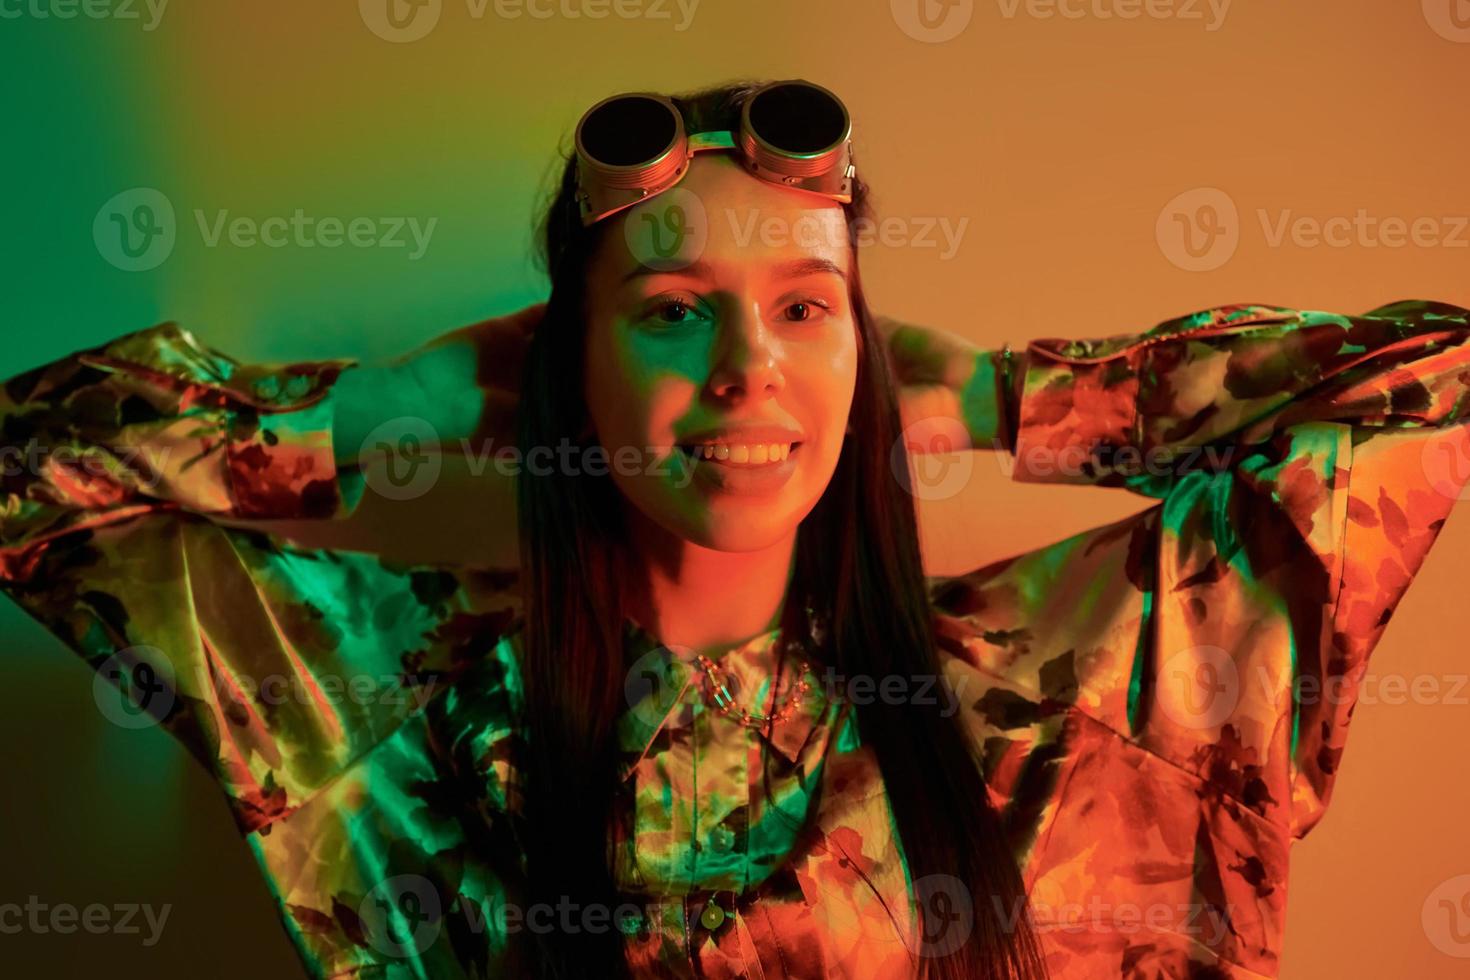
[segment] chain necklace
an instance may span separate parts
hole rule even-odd
[[[805,675],[810,671],[809,661],[802,661],[799,670],[800,680],[795,689],[769,714],[764,715],[752,712],[737,703],[726,682],[720,678],[727,672],[702,654],[696,660],[704,671],[708,683],[706,690],[713,699],[713,705],[719,713],[734,720],[744,727],[767,732],[799,709],[811,686]]]
[[[737,702],[727,683],[728,672],[709,658],[701,654],[696,656],[696,661],[705,674],[707,700],[712,699],[712,706],[722,715],[735,721],[742,726],[768,735],[773,728],[800,709],[811,686],[807,676],[810,671],[810,661],[801,661],[798,673],[799,680],[795,688],[777,705],[774,690],[772,696],[772,710],[767,715],[750,711]],[[808,630],[814,642],[820,643],[823,632],[810,605],[806,607]],[[788,649],[796,649],[801,645],[795,641],[788,641]]]
[[[712,698],[714,708],[722,715],[735,721],[743,727],[758,731],[768,739],[775,726],[800,709],[811,686],[807,678],[810,671],[810,661],[803,659],[800,665],[797,686],[777,705],[776,691],[772,691],[772,709],[769,714],[756,714],[738,704],[725,679],[729,672],[701,653],[694,658],[705,674],[704,692],[707,704]],[[718,929],[732,912],[720,905],[717,895],[711,895],[705,903],[697,921],[711,933]],[[818,619],[809,603],[805,608],[807,619],[807,632],[813,649],[820,648],[826,630],[825,621]],[[795,640],[787,640],[787,649],[793,651],[801,648],[802,644]],[[685,897],[686,931],[688,920],[689,896]],[[692,843],[693,851],[697,853],[700,847],[697,837]],[[731,909],[737,908],[736,897],[731,895]]]

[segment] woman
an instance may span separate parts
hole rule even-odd
[[[0,571],[7,593],[183,740],[220,779],[308,968],[316,976],[1275,976],[1281,943],[1288,847],[1320,818],[1332,788],[1357,678],[1465,481],[1457,468],[1430,465],[1464,451],[1467,310],[1407,301],[1354,317],[1255,305],[1208,309],[1137,334],[980,352],[936,332],[875,320],[864,301],[851,229],[867,212],[839,102],[803,85],[720,87],[672,101],[692,149],[641,193],[607,177],[641,156],[597,140],[597,112],[586,117],[543,226],[549,303],[451,336],[396,364],[241,365],[167,323],[10,379],[1,404],[5,441],[32,463],[6,469]],[[296,547],[251,525],[271,519],[343,517],[375,478],[359,464],[409,417],[416,434],[448,444],[517,430],[520,569],[400,565],[363,552]],[[905,450],[920,431],[1015,454],[1017,478],[1128,487],[1160,503],[1129,518],[951,579],[922,576]],[[800,157],[832,162],[810,181],[744,138],[756,128]]]

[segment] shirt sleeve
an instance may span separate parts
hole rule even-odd
[[[1175,907],[1200,901],[1219,928],[1179,921],[1145,940],[1060,932],[1056,965],[1116,963],[1119,954],[1149,968],[1188,959],[1275,975],[1283,935],[1290,847],[1321,821],[1330,800],[1373,651],[1457,501],[1470,495],[1469,311],[1446,304],[1406,300],[1357,316],[1261,307],[1226,307],[1168,322],[1146,333],[1089,341],[1034,341],[1016,362],[1014,412],[1017,479],[1119,486],[1157,498],[1156,504],[1130,517],[933,584],[937,636],[986,766],[987,779],[1044,909],[1063,910],[1092,901]]]
[[[217,518],[333,518],[352,510],[351,484],[336,469],[331,441],[333,384],[350,360],[251,366],[209,349],[174,324],[163,324],[16,376],[0,386],[4,460],[0,498],[0,589],[95,671],[93,693],[100,713],[123,728],[163,727],[203,764],[221,787],[234,818],[266,875],[289,933],[313,976],[372,975],[414,957],[421,975],[459,976],[448,937],[404,952],[402,924],[385,920],[405,885],[437,889],[418,897],[439,902],[451,929],[504,903],[501,871],[510,847],[492,824],[503,803],[504,743],[476,729],[506,733],[507,642],[520,615],[516,570],[397,563],[372,553],[300,547],[249,526],[230,526]],[[488,857],[467,844],[489,833],[500,842]],[[494,963],[477,975],[502,975]]]
[[[1469,311],[1450,304],[1413,300],[1391,304],[1358,316],[1257,305],[1226,305],[1166,321],[1144,332],[1081,340],[1035,339],[1014,359],[999,353],[1005,416],[1016,481],[1116,485],[1162,499],[1178,476],[1193,469],[1228,467],[1244,450],[1297,423],[1317,421],[1380,428],[1444,425],[1465,417],[1467,400],[1463,378],[1470,352]]]
[[[1162,323],[1145,333],[1090,340],[1030,342],[1013,393],[1015,480],[1117,485],[1170,502],[1165,510],[1182,515],[1184,496],[1172,494],[1189,472],[1231,472],[1235,486],[1223,518],[1237,523],[1237,537],[1270,526],[1301,540],[1327,576],[1328,635],[1324,645],[1299,645],[1292,672],[1295,684],[1293,814],[1294,832],[1304,835],[1325,811],[1367,660],[1456,502],[1470,494],[1470,445],[1464,424],[1470,405],[1470,310],[1445,303],[1407,299],[1356,316],[1253,305],[1220,307]],[[1300,603],[1309,588],[1305,576],[1279,586],[1284,604]]]
[[[356,360],[346,359],[278,364],[244,364],[203,344],[175,323],[165,323],[65,357],[8,379],[0,389],[0,422],[4,453],[0,499],[0,578],[24,579],[47,547],[58,538],[158,511],[178,510],[238,519],[298,519],[343,517],[355,507],[363,487],[355,468],[338,473],[332,442],[333,384]]]

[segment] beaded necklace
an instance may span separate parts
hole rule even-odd
[[[756,713],[740,705],[730,690],[727,670],[702,654],[695,657],[705,676],[704,692],[707,702],[722,715],[735,721],[743,727],[756,730],[768,736],[775,726],[788,718],[800,709],[811,686],[807,676],[810,671],[810,660],[802,660],[798,672],[799,680],[795,688],[777,703],[776,691],[772,690],[772,709],[767,713]],[[819,645],[824,632],[809,604],[805,609],[809,634],[814,645]],[[796,650],[802,646],[799,641],[789,640],[787,649]]]

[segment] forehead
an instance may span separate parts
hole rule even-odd
[[[603,251],[618,276],[641,267],[672,268],[699,260],[703,267],[749,275],[789,267],[794,259],[827,259],[847,274],[851,255],[844,209],[839,203],[807,192],[776,185],[749,174],[733,154],[720,152],[696,153],[683,180],[674,188],[615,216],[608,240],[616,245]]]

